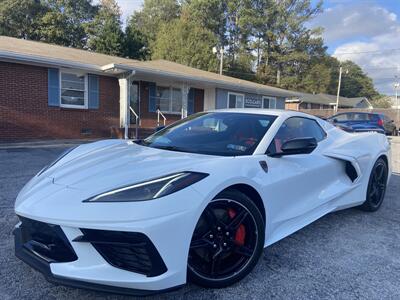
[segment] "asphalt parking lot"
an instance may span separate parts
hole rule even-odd
[[[205,289],[192,285],[188,285],[174,292],[157,296],[156,299],[332,299],[400,299],[400,136],[392,141],[394,172],[382,207],[377,213],[367,213],[354,209],[350,209],[330,214],[283,240],[267,248],[254,271],[246,278],[234,286],[219,290]],[[53,285],[45,281],[41,275],[14,257],[14,251],[12,231],[17,219],[13,211],[14,200],[18,192],[29,179],[45,165],[57,157],[65,148],[66,144],[50,147],[42,145],[31,147],[27,146],[0,148],[0,299],[129,299],[126,297]]]

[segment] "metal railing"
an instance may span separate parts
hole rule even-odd
[[[160,125],[160,115],[163,119],[163,126],[167,125],[166,124],[166,118],[160,110],[161,109],[157,109],[157,127],[161,126]]]
[[[135,137],[137,140],[138,136],[138,134],[139,128],[138,130],[139,121],[139,117],[138,115],[130,105],[129,108],[132,114],[134,115],[135,119]]]

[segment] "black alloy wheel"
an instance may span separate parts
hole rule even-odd
[[[385,195],[387,183],[388,175],[388,168],[386,162],[381,158],[379,158],[374,165],[372,169],[371,174],[369,180],[366,198],[366,201],[359,207],[366,211],[370,211],[372,212],[378,210],[382,203]]]
[[[262,215],[255,204],[245,195],[237,191],[224,191],[208,204],[208,205],[202,214],[196,226],[190,246],[188,264],[188,274],[189,280],[202,286],[218,288],[230,285],[238,281],[248,274],[256,264],[262,252],[264,245],[265,227]]]

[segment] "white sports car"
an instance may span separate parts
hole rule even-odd
[[[390,146],[385,135],[374,133],[351,134],[343,131],[320,119],[303,113],[291,111],[239,109],[198,113],[171,125],[143,140],[106,140],[80,146],[69,151],[39,172],[20,192],[14,208],[20,220],[15,229],[15,250],[18,257],[43,273],[49,281],[80,287],[122,293],[141,295],[168,290],[185,284],[187,280],[208,287],[223,287],[236,282],[248,274],[256,264],[264,248],[291,234],[332,211],[357,206],[366,211],[376,211],[382,203],[390,174]]]

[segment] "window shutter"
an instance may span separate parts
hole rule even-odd
[[[156,84],[154,82],[150,82],[149,85],[149,112],[156,112]]]
[[[91,109],[99,109],[99,80],[98,76],[90,74],[88,76],[88,108]]]
[[[187,106],[188,115],[190,115],[194,113],[195,112],[194,107],[195,90],[192,88],[189,89],[188,98],[188,108]]]
[[[59,71],[60,70],[51,68],[52,69],[48,69],[48,106],[60,106],[60,80]]]

